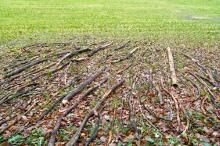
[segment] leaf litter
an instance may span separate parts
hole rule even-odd
[[[193,49],[188,51],[172,48],[172,45],[168,48],[157,46],[144,40],[134,41],[126,40],[108,39],[103,41],[87,38],[81,42],[77,40],[64,43],[50,43],[34,44],[21,48],[21,54],[12,55],[9,61],[3,67],[4,72],[1,76],[0,119],[0,140],[3,145],[13,144],[18,145],[86,145],[172,145],[178,144],[183,145],[220,145],[220,121],[220,91],[219,66],[218,61],[220,52],[214,52],[203,49]]]

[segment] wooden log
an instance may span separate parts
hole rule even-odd
[[[177,81],[177,79],[175,71],[174,61],[172,53],[170,47],[167,47],[168,56],[170,69],[171,73],[171,76],[172,84],[175,88],[176,87],[178,86]]]
[[[77,131],[74,135],[69,141],[66,145],[67,146],[71,146],[76,145],[77,142],[79,138],[81,133],[89,119],[91,117],[96,113],[97,113],[97,111],[101,106],[102,105],[103,105],[105,100],[106,100],[108,96],[118,88],[123,85],[124,81],[125,80],[121,80],[105,93],[102,97],[98,102],[95,107],[91,109],[89,113],[87,114],[82,123]]]

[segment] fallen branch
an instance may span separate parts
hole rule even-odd
[[[69,65],[71,63],[69,62],[68,62],[64,64],[58,68],[54,69],[50,71],[49,72],[51,74],[53,74],[63,69]],[[44,72],[43,73],[33,78],[32,81],[34,81],[40,78],[41,77],[42,77],[48,74],[48,72]]]
[[[218,86],[217,80],[216,82],[215,79],[213,75],[211,70],[210,69],[206,69],[208,70],[206,71],[210,80],[210,81],[215,87],[219,87]],[[219,91],[220,91],[220,90],[219,89]]]
[[[126,64],[125,68],[122,69],[117,72],[117,74],[121,74],[122,73],[128,69],[133,65],[131,64],[127,65]]]
[[[67,110],[60,116],[59,116],[57,120],[54,128],[52,132],[51,131],[51,136],[49,141],[48,146],[53,146],[55,145],[56,137],[56,136],[61,125],[62,119],[66,116],[74,109],[78,106],[81,101],[82,101],[89,95],[93,92],[95,91],[101,86],[109,79],[107,78],[106,78],[99,83],[99,84],[94,87],[91,88],[85,93],[81,96],[80,97],[73,105],[69,106]]]
[[[204,106],[205,102],[208,98],[206,95],[202,100],[201,102],[201,106],[200,106],[202,111],[204,115],[207,115],[206,110]]]
[[[71,146],[76,145],[76,141],[77,142],[79,138],[81,133],[90,117],[92,117],[96,112],[97,114],[97,111],[107,98],[107,97],[124,83],[124,80],[121,80],[105,93],[99,101],[94,108],[92,108],[88,114],[87,114],[82,123],[80,126],[80,127],[74,135],[69,141],[66,145],[67,146]]]
[[[176,95],[174,95],[174,94],[169,92],[168,90],[164,89],[163,90],[169,95],[170,95],[173,100],[175,104],[176,111],[177,125],[178,123],[177,130],[179,133],[180,129],[180,125],[181,123],[180,118],[180,114],[178,102]]]
[[[139,107],[141,113],[144,118],[148,123],[150,126],[157,130],[161,133],[164,134],[153,124],[152,123],[148,118],[149,117],[146,117],[144,113],[142,107],[144,106],[140,103],[142,106]],[[140,101],[140,100],[139,99],[139,101]]]
[[[49,68],[55,65],[55,63],[50,63],[50,64],[40,69],[33,72],[31,72],[26,75],[25,74],[25,78],[29,76],[29,75],[36,74]]]
[[[186,80],[190,82],[193,86],[194,87],[196,88],[196,99],[193,100],[193,102],[198,100],[200,97],[200,93],[201,95],[200,91],[200,87],[194,82],[196,81],[194,81],[188,77],[183,75],[182,75]]]
[[[17,118],[15,120],[5,127],[0,131],[0,136],[2,134],[12,126],[14,125],[22,119],[22,117],[26,116],[32,109],[37,103],[36,101],[35,103],[31,105],[29,109],[21,116],[17,116]],[[27,104],[27,106],[28,106],[28,105]]]
[[[157,91],[160,103],[162,106],[164,104],[164,100],[160,89],[159,85],[155,83],[153,83],[156,90]]]
[[[183,130],[181,134],[182,134],[186,133],[189,128],[190,124],[190,120],[189,116],[188,116],[186,111],[185,108],[184,109],[181,105],[180,108],[183,112],[187,121],[186,120],[186,125],[184,130]]]
[[[95,74],[83,82],[74,90],[71,93],[67,94],[66,94],[60,97],[56,100],[53,103],[38,119],[35,123],[39,123],[39,121],[40,121],[54,109],[61,101],[65,104],[72,98],[80,92],[89,84],[93,81],[99,76],[103,73],[106,68],[105,66],[104,68],[99,71]]]
[[[208,83],[215,88],[212,88],[216,90],[217,89],[220,93],[220,88],[219,88],[217,83],[214,81],[214,82],[210,80],[212,79],[207,78],[204,76],[200,74],[196,73],[194,74],[203,80]]]
[[[72,58],[71,62],[75,62],[78,63],[83,61],[88,60],[88,57],[83,58],[73,59]]]
[[[191,59],[198,67],[202,69],[202,71],[206,73],[206,69],[207,71],[206,67],[199,63],[200,62],[189,55],[185,54],[183,54],[185,57]]]
[[[129,127],[135,131],[135,136],[136,134],[137,139],[139,139],[139,134],[137,126],[137,121],[135,117],[134,101],[133,95],[130,96],[130,94],[127,99],[128,99],[128,103],[129,117],[129,124],[130,122]],[[110,140],[109,143],[111,142]],[[131,98],[132,96],[132,100]]]
[[[126,43],[114,49],[114,51],[115,51],[119,50],[128,46],[128,44],[132,41],[127,41]]]
[[[22,91],[20,90],[19,92],[19,90],[15,92],[17,93],[13,94],[10,95],[6,97],[8,98],[5,98],[0,101],[0,105],[2,105],[4,103],[8,102],[13,99],[16,98],[23,96],[24,96],[32,91],[38,87],[36,86],[31,87],[30,89]]]
[[[28,64],[30,62],[35,61],[33,60],[37,59],[38,56],[36,56],[30,59],[31,60],[26,60],[26,59],[21,61],[15,60],[14,60],[8,65],[3,68],[13,68],[11,69],[18,67],[22,65]]]
[[[16,115],[14,115],[8,118],[6,118],[0,121],[0,126],[5,123],[16,117]]]
[[[61,64],[61,62],[68,58],[70,58],[76,55],[86,52],[90,51],[92,50],[88,48],[84,48],[82,49],[73,51],[65,55],[58,61],[56,65],[59,66],[57,65]]]
[[[122,58],[119,58],[119,59],[112,62],[112,63],[116,63],[121,62],[125,60],[130,59],[133,55],[139,48],[140,47],[138,47],[134,48],[133,50],[130,50],[132,51],[128,53],[128,55]]]
[[[216,103],[216,99],[214,95],[210,89],[210,87],[206,84],[207,83],[202,80],[195,74],[191,72],[187,72],[190,74],[194,77],[206,88],[209,93],[211,101],[211,102],[214,106],[215,107],[218,109],[220,109],[220,104],[218,103]]]
[[[46,43],[38,43],[34,44],[28,45],[20,49],[27,51],[26,49],[28,48],[35,47],[46,47],[50,46]]]
[[[139,97],[139,102],[140,104],[143,108],[145,110],[154,117],[154,118],[159,119],[166,121],[170,121],[169,122],[171,121],[165,118],[161,117],[160,117],[153,111],[146,106],[145,105],[141,100],[141,97]],[[137,96],[136,98],[138,98]],[[134,95],[134,94],[133,93],[133,95]]]
[[[4,76],[4,78],[8,78],[15,75],[20,73],[33,66],[44,62],[48,60],[46,59],[41,59],[39,60],[38,60],[31,62],[28,64],[24,65],[24,66],[13,71],[12,71]]]
[[[175,88],[176,87],[178,86],[177,81],[177,79],[175,71],[174,61],[172,53],[170,47],[167,47],[168,56],[170,69],[171,73],[171,76],[172,84]]]
[[[85,145],[87,146],[91,145],[89,144],[92,143],[95,139],[98,133],[98,132],[100,125],[101,121],[101,117],[99,113],[98,116],[98,117],[95,128],[93,131],[93,132],[90,138],[86,143]]]
[[[98,52],[102,50],[103,50],[111,45],[112,45],[113,42],[111,42],[111,43],[103,45],[103,46],[98,47],[90,52],[88,55],[88,57],[90,57],[97,53]]]
[[[68,100],[72,99],[72,98],[82,90],[89,84],[93,81],[98,77],[105,71],[106,67],[103,68],[99,71],[87,79],[83,82],[74,90],[66,96],[63,98],[62,103],[65,104],[69,101]]]

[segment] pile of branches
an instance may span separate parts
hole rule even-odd
[[[1,88],[0,107],[0,133],[3,137],[2,143],[9,142],[10,138],[17,134],[23,134],[27,140],[32,130],[42,127],[46,129],[45,136],[47,140],[47,145],[53,146],[60,141],[59,130],[65,127],[75,119],[74,125],[79,128],[75,131],[70,132],[68,141],[60,142],[60,144],[70,146],[80,144],[89,145],[93,143],[98,139],[102,139],[103,144],[118,144],[119,141],[128,142],[128,137],[134,140],[133,144],[139,145],[146,144],[149,140],[146,139],[141,127],[141,121],[144,121],[145,125],[159,132],[167,144],[171,135],[180,136],[183,144],[193,144],[183,133],[192,132],[196,123],[191,111],[200,113],[209,119],[216,121],[208,124],[198,123],[202,126],[207,127],[215,132],[219,128],[220,110],[219,96],[220,94],[220,81],[218,71],[204,65],[188,54],[175,51],[174,55],[170,47],[159,52],[166,55],[158,55],[158,57],[164,56],[165,60],[163,61],[165,68],[159,67],[159,74],[157,74],[158,69],[154,69],[151,62],[146,61],[146,59],[156,61],[154,51],[142,49],[147,43],[126,41],[120,42],[112,41],[98,43],[88,44],[81,46],[70,43],[35,44],[21,48],[22,53],[17,56],[4,67],[4,73],[0,83]],[[123,126],[128,127],[130,132],[126,134],[113,134],[114,124],[114,119],[119,119]],[[183,68],[179,69],[175,67],[178,61],[174,59],[176,54],[188,61]],[[121,97],[121,107],[110,107],[109,103],[119,97]],[[90,135],[84,136],[87,128],[91,123],[95,123],[95,127],[93,131]],[[105,124],[110,122],[111,127],[108,131],[107,136],[103,131]],[[219,138],[219,134],[213,136],[207,129],[212,138],[210,143],[215,143]],[[93,100],[96,101],[94,105],[90,105]],[[103,139],[108,136],[108,140]],[[112,114],[111,118],[107,117]],[[160,65],[164,65],[159,61]]]

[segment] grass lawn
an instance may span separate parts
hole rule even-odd
[[[185,40],[192,42],[207,41],[217,41],[220,37],[220,0],[138,0],[0,0],[0,45],[13,40],[27,38],[39,38],[44,37],[48,38],[63,35],[88,34],[123,37],[148,37],[158,39]]]
[[[92,145],[201,145],[220,145],[219,123],[220,95],[220,0],[0,0],[0,141],[0,145],[55,145],[65,145],[74,134],[78,145],[84,145],[93,140]],[[173,57],[168,56],[167,47],[171,48]],[[175,69],[178,86],[173,87],[175,76]],[[87,121],[85,127],[79,125]],[[117,84],[122,79],[126,82]],[[118,87],[117,91],[111,92]]]

